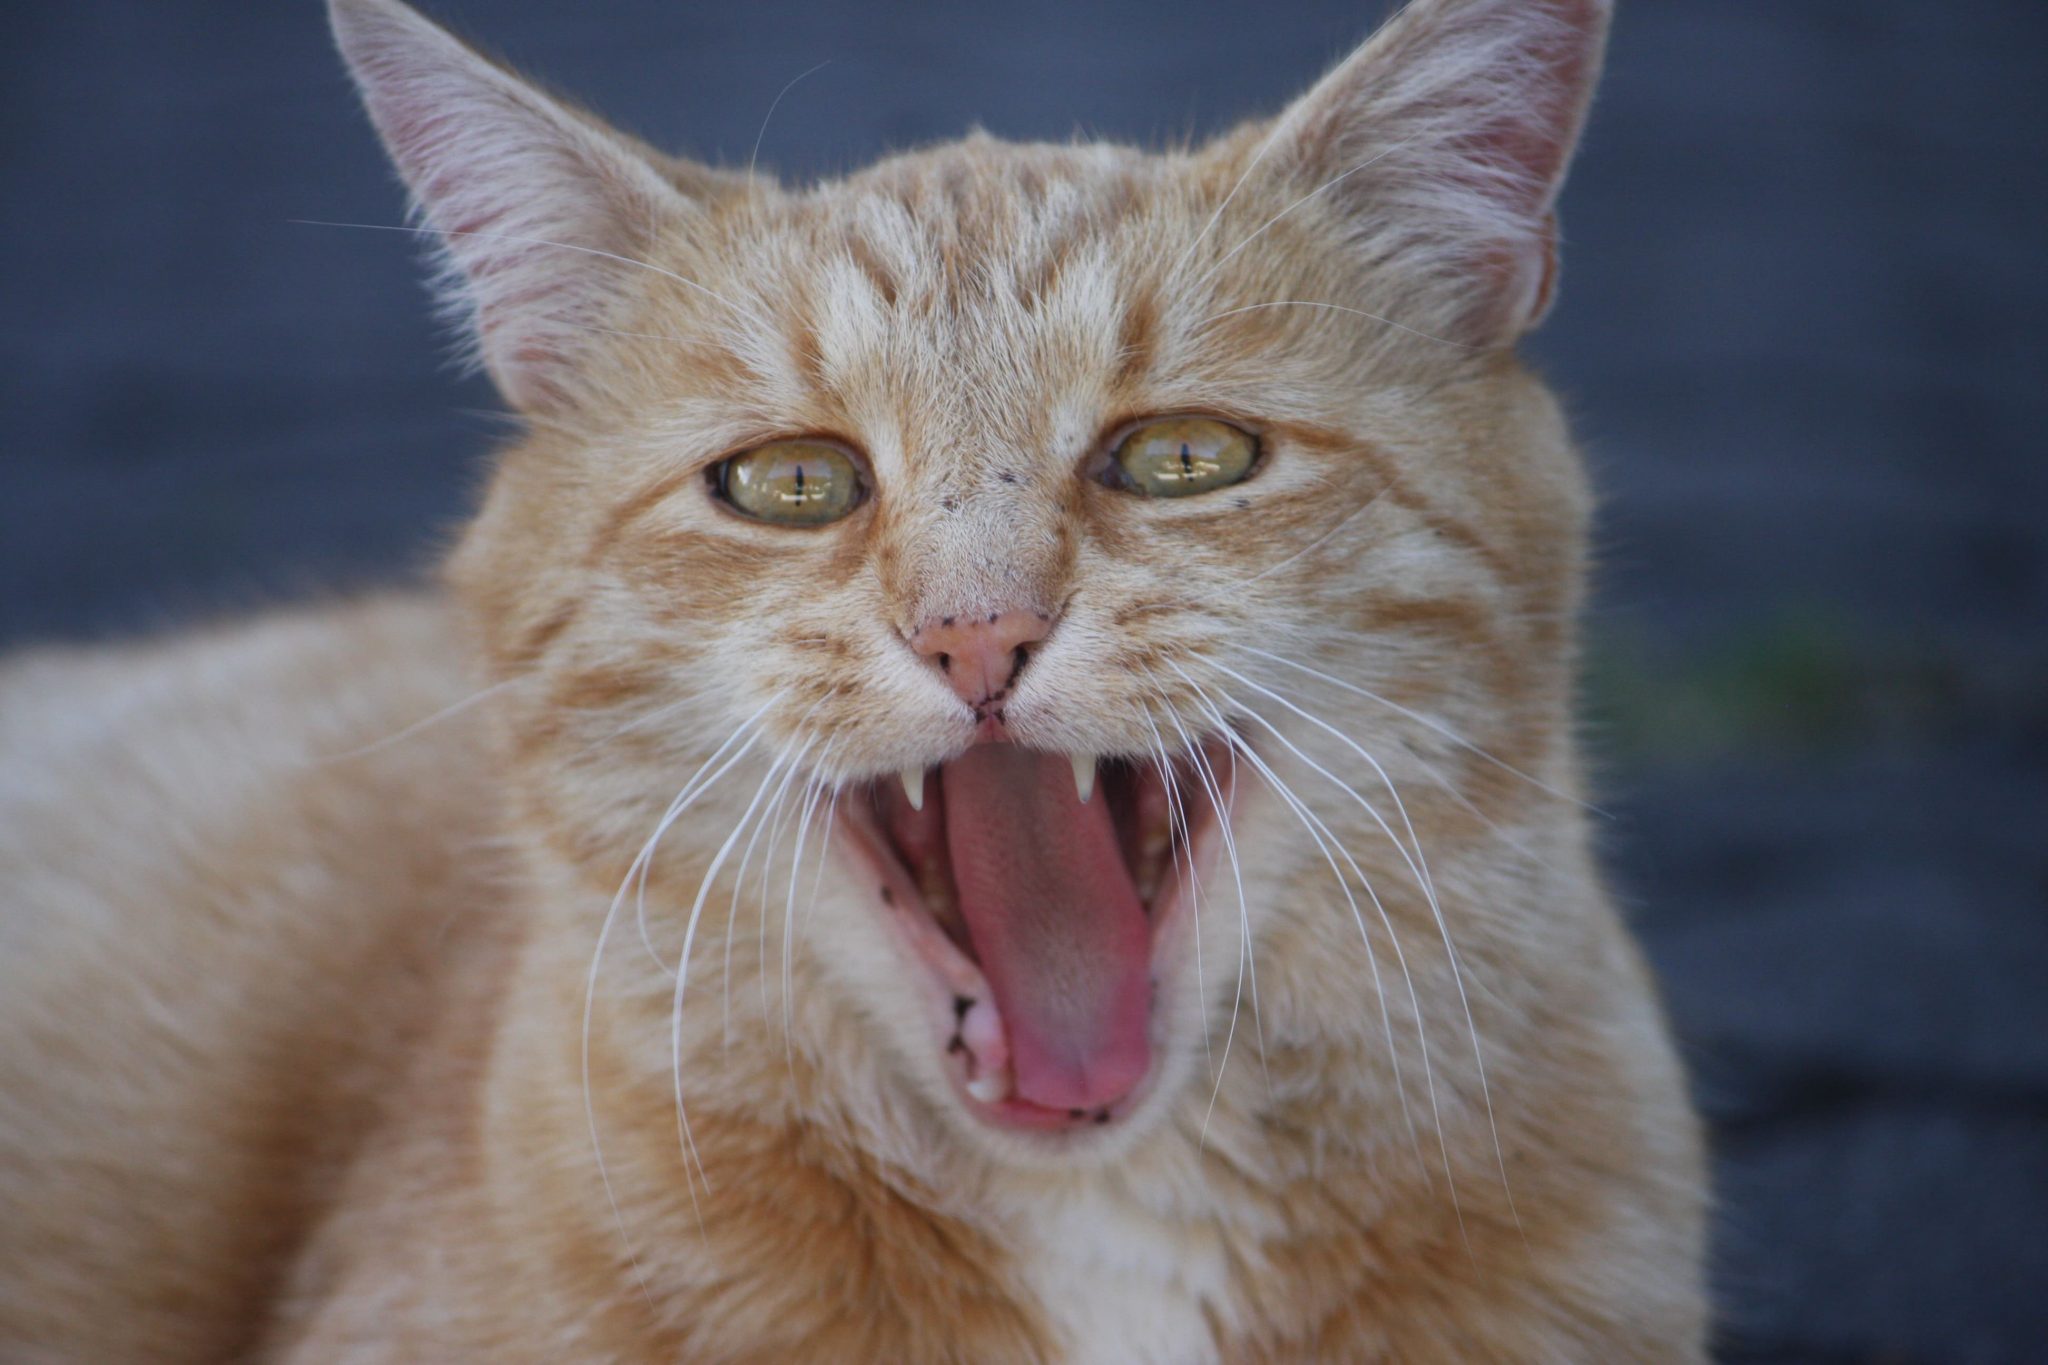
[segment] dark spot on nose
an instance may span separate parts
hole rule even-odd
[[[1012,472],[1007,470],[999,472],[998,477],[1000,481],[1006,484],[1014,484],[1018,482],[1017,476]]]

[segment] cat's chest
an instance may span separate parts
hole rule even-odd
[[[1215,1226],[1162,1218],[1116,1192],[1090,1186],[1036,1199],[1018,1211],[1012,1251],[1060,1349],[1062,1365],[1206,1365],[1219,1359],[1213,1328],[1229,1319],[1228,1259]]]

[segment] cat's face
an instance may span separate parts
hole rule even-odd
[[[1009,145],[978,136],[803,192],[662,162],[541,101],[397,8],[365,1],[340,26],[381,126],[469,282],[483,356],[534,428],[503,460],[456,570],[499,676],[522,816],[608,892],[677,801],[656,918],[671,958],[687,934],[713,964],[729,940],[789,956],[786,979],[838,995],[871,1030],[886,1073],[991,1151],[1040,1157],[1115,1148],[1186,1094],[1234,1020],[1248,962],[1308,1011],[1361,991],[1339,863],[1421,885],[1409,821],[1462,822],[1497,789],[1458,738],[1539,768],[1557,736],[1584,510],[1576,466],[1548,401],[1506,349],[1548,298],[1550,198],[1579,116],[1602,17],[1595,6],[1521,6],[1543,25],[1496,17],[1472,31],[1423,4],[1282,118],[1191,154]],[[1462,88],[1510,54],[1524,92]]]

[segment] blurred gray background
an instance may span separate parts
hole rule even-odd
[[[1622,5],[1609,76],[1567,198],[1563,302],[1531,349],[1575,409],[1607,495],[1587,703],[1614,867],[1659,968],[1718,1143],[1721,1356],[1729,1362],[2022,1362],[2048,1360],[2048,502],[2044,129],[2048,4],[2022,0],[1637,0]],[[103,637],[418,572],[465,505],[497,426],[488,388],[450,375],[403,235],[294,224],[296,218],[396,224],[402,201],[308,0],[13,0],[0,50],[0,412],[0,643]],[[1383,3],[936,3],[444,0],[433,11],[665,147],[743,163],[778,89],[807,68],[764,134],[762,162],[803,177],[982,124],[1007,137],[1161,139],[1273,110],[1373,26]]]

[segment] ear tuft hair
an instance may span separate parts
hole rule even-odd
[[[398,0],[331,0],[334,33],[377,130],[413,196],[416,220],[435,240],[444,265],[443,294],[465,324],[475,355],[516,409],[541,412],[566,402],[573,393],[577,354],[608,316],[656,225],[691,206],[656,168],[655,154],[590,117],[543,94]]]

